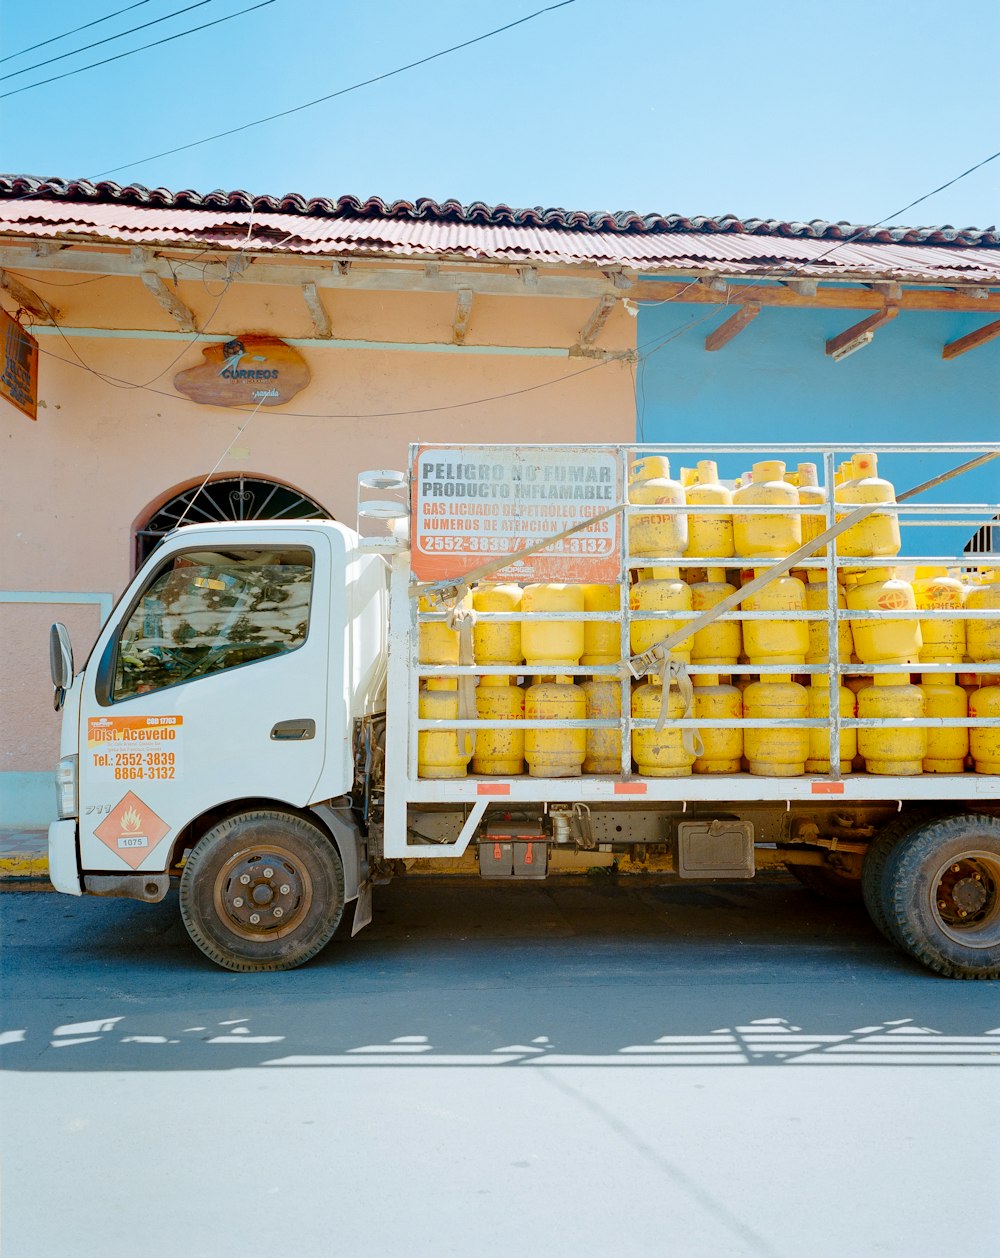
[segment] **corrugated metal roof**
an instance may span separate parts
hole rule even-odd
[[[945,282],[959,280],[987,283],[1000,281],[1000,234],[996,229],[902,228],[859,229],[845,224],[702,218],[556,210],[525,210],[424,200],[386,204],[379,200],[252,197],[244,192],[199,194],[118,185],[0,176],[0,232],[46,238],[73,236],[139,244],[198,244],[237,249],[249,242],[254,251],[306,254],[453,257],[490,261],[616,266],[652,272],[704,270],[735,275],[777,271],[784,275],[883,277]]]

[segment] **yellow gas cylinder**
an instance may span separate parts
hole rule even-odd
[[[799,463],[798,468],[798,478],[797,483],[799,504],[815,509],[816,514],[801,514],[802,541],[804,543],[820,535],[828,527],[825,513],[826,493],[819,485],[816,465],[812,463]],[[826,546],[813,553],[818,557],[827,554]]]
[[[521,624],[521,643],[525,662],[532,669],[542,671],[557,667],[578,666],[585,645],[585,630],[583,621],[537,621],[530,618],[532,612],[581,612],[585,611],[583,586],[575,584],[528,584],[522,591],[521,611],[526,617]]]
[[[798,548],[803,540],[800,516],[796,513],[783,514],[776,512],[762,515],[734,513],[733,520],[734,544],[737,556],[783,557]],[[732,504],[742,506],[796,507],[800,501],[797,489],[784,480],[785,464],[774,459],[753,464],[752,483],[735,491]]]
[[[473,627],[474,654],[476,663],[492,665],[507,664],[519,665],[523,658],[521,651],[521,625],[516,622],[498,623],[478,620]],[[522,593],[520,586],[513,584],[479,583],[473,591],[472,597],[474,611],[482,612],[515,613],[521,609]]]
[[[912,585],[918,609],[932,611],[938,614],[920,621],[922,641],[919,661],[929,663],[936,662],[959,663],[966,657],[966,623],[960,618],[948,618],[943,615],[946,610],[960,609],[965,605],[966,589],[959,579],[949,576],[945,567],[917,567]]]
[[[455,630],[451,630],[443,620],[418,624],[418,641],[419,663],[427,665],[459,664],[459,635]],[[440,612],[448,609],[440,607],[432,607],[426,596],[421,596],[418,601],[419,610],[426,612]],[[466,611],[472,607],[472,597],[468,595],[457,605]]]
[[[465,777],[472,752],[464,750],[467,743],[463,732],[452,730],[427,730],[418,732],[418,777],[438,779]],[[457,683],[454,679],[430,678],[419,689],[418,712],[420,719],[439,720],[457,720],[459,715],[459,701]]]
[[[979,611],[996,610],[998,614],[997,618],[968,619],[966,623],[967,653],[969,660],[975,662],[987,662],[1000,661],[1000,568],[994,568],[982,574],[981,583],[974,586],[968,592],[965,605],[967,609]]]
[[[873,684],[873,678],[870,676],[852,676],[845,679],[844,685],[856,695]]]
[[[923,642],[919,618],[911,619],[866,619],[852,622],[854,649],[860,661],[867,664],[902,664],[919,662]],[[878,568],[846,574],[846,598],[848,608],[853,611],[916,611],[916,601],[912,585],[896,577],[893,568]]]
[[[744,733],[745,753],[751,774],[772,777],[799,776],[804,774],[810,748],[810,731],[806,728],[767,727],[763,728],[745,728]],[[759,681],[747,687],[743,693],[744,716],[748,719],[774,721],[808,718],[809,696],[806,687],[793,682],[790,675],[762,675]]]
[[[679,557],[685,553],[688,543],[688,522],[686,513],[669,512],[662,514],[631,514],[628,521],[629,553],[634,556]],[[669,459],[659,456],[643,456],[632,463],[628,495],[630,504],[645,506],[655,505],[682,506],[686,501],[685,491],[680,482],[671,479]]]
[[[732,503],[732,492],[719,482],[717,465],[713,460],[698,461],[696,481],[685,489],[687,505],[710,505],[719,509],[703,515],[694,513],[688,516],[689,535],[687,553],[694,556],[708,558],[722,558],[734,555],[732,515],[720,509]]]
[[[836,539],[837,551],[844,556],[896,556],[899,552],[901,543],[898,519],[895,512],[875,512],[843,532]],[[853,507],[877,503],[896,503],[894,485],[877,476],[877,456],[873,453],[861,453],[853,456],[851,462],[852,477],[835,488],[835,502]],[[836,520],[844,519],[844,513],[839,513]]]
[[[530,775],[537,777],[564,777],[580,775],[586,755],[586,729],[560,729],[561,721],[586,720],[587,708],[585,691],[566,677],[558,677],[540,681],[528,688],[525,697],[525,720],[551,721],[551,729],[525,729],[525,755]]]
[[[743,729],[738,726],[728,728],[707,728],[698,730],[703,744],[703,754],[694,761],[693,770],[697,774],[739,773],[743,751]],[[694,714],[697,718],[717,720],[738,721],[743,715],[742,697],[739,689],[731,684],[723,684],[718,674],[701,674],[692,677],[694,685]]]
[[[805,767],[808,773],[828,773],[830,769],[828,728],[809,729],[809,755]],[[819,674],[813,674],[808,689],[808,717],[828,721],[830,713],[830,698],[829,677]],[[839,756],[839,770],[842,775],[851,772],[854,759],[857,754],[857,729],[842,727],[840,733]],[[842,684],[839,688],[839,706],[841,718],[853,719],[857,713],[856,695],[846,686]]]
[[[691,587],[679,577],[679,569],[659,567],[651,569],[653,576],[639,581],[632,586],[629,593],[629,605],[632,613],[630,621],[630,648],[635,655],[644,651],[684,626],[685,621],[659,620],[646,620],[634,613],[645,611],[691,611],[693,607]],[[691,659],[692,641],[689,637],[673,648],[673,655],[687,662]]]
[[[620,730],[602,729],[586,730],[586,757],[583,763],[583,771],[587,773],[619,775],[622,765],[622,747]],[[621,715],[621,682],[610,678],[596,677],[579,686],[585,695],[587,719],[608,719],[618,721]]]
[[[926,729],[927,749],[923,764],[924,772],[953,774],[963,772],[970,745],[968,728]],[[923,673],[920,688],[924,699],[925,715],[929,718],[964,718],[968,716],[969,701],[965,691],[957,683],[955,675]]]
[[[477,713],[481,720],[510,720],[511,725],[502,729],[481,729],[476,732],[475,749],[472,760],[472,769],[475,774],[512,776],[524,773],[524,731],[518,724],[524,717],[525,706],[524,691],[518,686],[511,683],[511,678],[504,675],[487,675],[480,678],[476,694]]]
[[[913,776],[921,773],[927,753],[927,728],[906,728],[889,724],[878,727],[858,729],[858,748],[869,773],[883,775]],[[890,721],[894,719],[922,719],[925,714],[924,697],[919,687],[911,685],[907,677],[902,675],[875,676],[873,685],[860,691],[857,697],[859,718]]]
[[[619,620],[584,621],[584,652],[580,661],[582,665],[607,665],[617,663],[621,657],[621,629]],[[619,585],[585,584],[580,587],[583,592],[585,611],[620,612],[620,589]]]
[[[659,732],[652,728],[634,730],[632,736],[632,753],[639,775],[653,777],[677,777],[691,775],[695,757],[694,753],[685,749],[683,729],[671,728],[671,720],[683,718],[685,714],[685,705],[678,688],[671,686],[667,692],[668,718],[665,728]],[[633,718],[656,720],[660,714],[663,697],[663,689],[658,680],[649,680],[632,691],[631,710]]]
[[[809,647],[809,634],[807,621],[762,619],[743,621],[743,637],[744,649],[751,664],[803,664]],[[806,607],[804,583],[796,578],[784,575],[774,579],[755,593],[744,599],[742,605],[744,610],[757,612],[780,611],[804,611]],[[754,577],[762,575],[766,569],[754,569]]]
[[[976,772],[988,774],[1000,774],[1000,728],[978,728],[973,727],[970,732],[970,746]],[[1000,685],[982,686],[969,700],[969,715],[973,718],[983,719],[1000,718]]]
[[[815,620],[807,622],[808,646],[805,663],[820,664],[829,662],[828,642],[829,638],[827,622]],[[805,596],[806,609],[812,611],[826,611],[828,604],[826,574],[822,570],[810,569],[806,571]],[[841,621],[838,627],[838,655],[840,663],[850,663],[854,651],[853,636],[851,622]],[[846,597],[838,585],[837,590],[837,607],[847,610]]]
[[[696,468],[682,467],[680,470],[680,483],[685,490],[696,483],[698,479],[698,472]]]
[[[697,664],[736,665],[742,652],[742,636],[740,621],[717,621],[692,635],[691,662]],[[736,591],[736,587],[726,581],[726,573],[724,568],[708,568],[707,579],[689,585],[694,612],[702,612],[711,608]]]

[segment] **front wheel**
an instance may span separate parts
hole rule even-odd
[[[920,962],[946,977],[974,979],[1000,979],[1000,818],[975,814],[963,814],[927,821],[902,838],[883,875],[882,890],[884,911],[895,941]]]
[[[187,858],[180,883],[180,915],[194,943],[216,964],[233,971],[280,971],[297,967],[319,952],[332,937],[343,914],[345,891],[342,861],[332,842],[316,825],[294,814],[262,809],[232,816],[206,832]]]

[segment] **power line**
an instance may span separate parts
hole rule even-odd
[[[214,1],[212,0],[197,0],[197,2],[174,12],[140,25],[81,47],[9,73],[0,77],[0,82],[35,70],[64,59],[78,55],[84,52],[163,22]]]
[[[362,88],[390,78],[486,40],[524,24],[542,15],[571,5],[577,0],[562,0],[538,10],[522,18],[468,40],[389,71],[304,103],[268,116],[180,146],[99,172],[90,178],[95,179],[206,144],[300,112]]]
[[[261,0],[257,4],[203,25],[165,37],[134,49],[86,66],[79,67],[61,74],[0,94],[0,100],[72,76],[90,69],[99,67],[125,58],[137,53],[210,28],[274,3],[276,0]],[[210,0],[201,0],[203,4]]]
[[[136,2],[103,17],[94,20],[25,48],[17,52],[0,58],[0,64],[63,39],[104,22],[146,4],[150,0],[136,0]]]

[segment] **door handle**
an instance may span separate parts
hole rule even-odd
[[[270,737],[273,740],[305,741],[314,738],[316,733],[316,721],[308,717],[278,722],[271,728]]]

